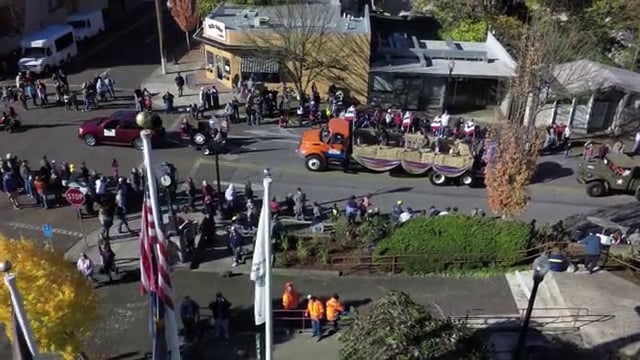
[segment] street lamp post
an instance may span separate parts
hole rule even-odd
[[[449,96],[448,96],[450,88],[450,85],[452,77],[452,73],[455,67],[455,60],[451,59],[448,63],[448,74],[447,83],[443,100],[442,106],[442,110],[443,114],[444,112],[447,108],[449,100]]]
[[[543,280],[545,275],[550,271],[550,262],[546,255],[542,255],[535,259],[532,265],[533,271],[533,285],[529,299],[528,304],[523,322],[518,339],[514,354],[514,360],[519,360],[524,359],[523,352],[527,333],[538,289],[540,284]]]
[[[4,280],[9,292],[11,305],[14,318],[12,321],[14,322],[14,335],[17,337],[12,340],[18,342],[23,341],[23,344],[18,343],[18,347],[26,347],[19,350],[20,351],[29,351],[33,359],[39,358],[40,354],[39,349],[37,345],[29,322],[24,309],[23,299],[17,286],[16,281],[16,276],[10,272],[12,268],[12,263],[9,261],[2,261],[0,264],[0,272],[4,273]],[[18,358],[20,354],[14,354],[14,358]],[[16,338],[22,335],[22,339]],[[21,334],[18,333],[19,330]]]
[[[222,192],[221,183],[220,169],[219,162],[219,155],[221,150],[222,144],[218,141],[214,141],[215,163],[216,179],[218,195],[219,199],[218,198],[220,212],[222,212],[222,207],[224,199],[224,196]]]
[[[162,74],[166,76],[166,64],[164,44],[164,30],[162,9],[161,0],[155,0],[155,9],[156,15],[159,46],[161,65]]]

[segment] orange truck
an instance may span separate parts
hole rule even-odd
[[[395,146],[385,146],[379,145],[375,134],[368,129],[353,130],[353,122],[342,118],[332,118],[324,128],[307,130],[303,133],[297,151],[304,158],[306,168],[310,171],[318,172],[333,168],[349,168],[355,164],[375,172],[386,172],[395,169],[401,169],[412,175],[426,175],[432,184],[438,186],[454,184],[472,186],[483,173],[476,165],[480,163],[467,144],[458,140],[429,139],[420,135],[411,135],[417,140],[409,145],[409,135],[405,135],[403,147],[398,141]]]

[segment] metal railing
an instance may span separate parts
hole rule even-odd
[[[530,324],[530,328],[551,332],[559,332],[576,331],[593,323],[610,321],[615,315],[603,314],[590,314],[587,308],[558,308],[534,308]],[[526,309],[518,309],[519,314],[503,315],[476,315],[454,316],[446,317],[450,320],[462,322],[475,329],[485,329],[491,331],[512,331],[520,329]],[[305,310],[290,310],[274,309],[274,327],[302,332],[311,331],[311,319],[305,315]],[[355,313],[340,318],[340,326],[348,326],[354,322]]]
[[[493,254],[480,253],[476,254],[463,254],[451,256],[450,254],[439,253],[404,255],[371,255],[349,256],[332,256],[329,260],[329,266],[337,270],[343,271],[345,275],[351,272],[366,271],[370,273],[398,273],[404,271],[407,265],[416,260],[424,260],[430,264],[435,268],[450,269],[462,264],[477,263],[480,265],[488,265],[511,266],[526,263],[531,261],[542,253],[547,251],[548,245],[545,244],[515,253],[508,259],[500,259]]]

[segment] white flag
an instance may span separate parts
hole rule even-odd
[[[267,237],[269,233],[268,229],[269,223],[269,201],[266,197],[263,202],[256,234],[250,277],[255,286],[254,295],[254,316],[256,325],[261,325],[265,323],[266,319],[266,303],[267,299],[266,278],[267,274],[266,263],[266,253]]]

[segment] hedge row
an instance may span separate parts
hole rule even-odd
[[[465,269],[512,266],[522,261],[530,242],[530,229],[528,225],[519,221],[491,219],[461,215],[448,215],[444,216],[414,218],[398,227],[390,237],[382,241],[376,246],[375,255],[380,262],[385,261],[380,256],[399,256],[398,261],[405,272],[412,274],[423,274],[443,271],[453,268]]]

